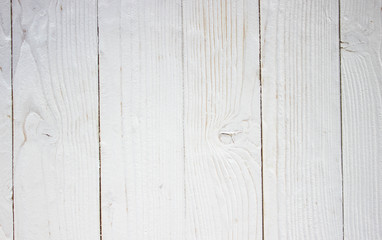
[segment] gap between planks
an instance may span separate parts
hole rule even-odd
[[[102,233],[102,161],[101,154],[102,156],[101,149],[101,128],[100,123],[101,125],[100,116],[100,57],[99,36],[99,0],[96,0],[97,22],[97,75],[97,85],[98,95],[97,104],[98,104],[97,108],[98,114],[98,141],[99,147],[98,145],[99,157],[99,172],[98,170],[99,176],[99,227],[99,232],[100,240],[104,239],[103,238]]]
[[[261,156],[261,185],[262,205],[261,207],[262,211],[262,240],[264,240],[264,221],[265,217],[264,212],[264,184],[263,175],[263,160],[264,162],[263,155],[263,117],[262,111],[263,113],[263,108],[262,99],[263,101],[262,94],[262,47],[261,40],[262,42],[261,33],[261,0],[258,0],[258,4],[259,32],[259,78],[260,98],[260,130],[261,142],[260,140],[261,146],[260,154]]]
[[[99,8],[98,0],[96,1],[97,7],[97,75],[98,101],[98,109],[97,107],[98,113],[98,166],[98,176],[99,182],[98,184],[99,192],[99,239],[102,240],[102,173],[101,142],[101,102],[100,85],[99,64],[99,12],[98,10]]]
[[[11,30],[10,34],[11,38],[11,74],[10,72],[11,80],[11,105],[12,125],[12,138],[11,142],[12,160],[12,208],[12,239],[15,240],[15,213],[14,209],[15,209],[14,201],[15,197],[14,192],[14,171],[15,167],[14,160],[14,88],[13,79],[14,81],[13,74],[13,0],[10,0],[10,18]]]
[[[341,143],[340,144],[341,150],[340,148],[341,156],[341,186],[342,190],[341,194],[342,202],[342,235],[343,233],[342,239],[344,240],[345,239],[345,235],[344,226],[345,225],[344,220],[344,183],[343,156],[343,131],[342,110],[342,65],[341,56],[342,58],[341,51],[341,42],[342,44],[341,35],[341,0],[338,0],[338,36],[339,40],[338,44],[339,60],[339,87],[340,95],[339,93],[340,99],[340,139]]]

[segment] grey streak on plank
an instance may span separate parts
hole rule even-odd
[[[12,177],[12,98],[11,65],[11,9],[9,0],[0,0],[0,240],[11,240],[13,237],[13,228]]]

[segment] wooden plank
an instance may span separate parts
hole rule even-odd
[[[72,0],[65,1],[22,0],[13,2],[13,41],[14,99],[15,183],[15,240],[34,239],[44,240],[51,239],[99,239],[99,192],[98,119],[97,46],[97,6],[95,0],[80,1]]]
[[[195,1],[183,1],[184,51],[185,136],[185,174],[187,239],[206,239],[213,240],[236,239],[262,239],[261,153],[260,101],[259,74],[259,22],[257,1],[245,0],[233,1],[199,0]]]
[[[102,218],[103,240],[114,239],[148,239],[179,240],[184,238],[184,177],[183,129],[182,50],[181,0],[143,0],[114,1],[99,0],[100,51],[101,115],[102,189]]]
[[[344,225],[345,239],[353,240],[358,239],[382,239],[382,163],[381,159],[382,153],[382,72],[381,52],[382,36],[382,2],[378,0],[368,0],[364,1],[354,0],[341,0],[341,53],[343,117],[343,157],[344,179]]]
[[[11,33],[10,0],[0,0],[0,240],[11,240],[13,237],[12,194],[12,111],[11,88]]]
[[[342,205],[341,144],[340,84],[339,69],[338,2],[329,0],[308,1],[264,0],[260,2],[261,8],[262,81],[263,127],[264,235],[266,239],[342,239]]]

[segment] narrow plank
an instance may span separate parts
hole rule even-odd
[[[182,48],[181,0],[142,0],[114,1],[99,0],[100,53],[101,115],[102,189],[102,218],[103,240],[116,239],[179,240],[184,238],[184,170],[183,131]]]
[[[264,228],[265,239],[342,239],[342,186],[341,163],[341,127],[340,96],[338,2],[329,0],[308,1],[294,0],[290,1],[282,0],[263,1],[261,3],[262,86],[263,148]]]
[[[205,239],[214,240],[237,239],[262,239],[261,153],[260,101],[259,74],[259,22],[257,1],[245,0],[233,1],[198,0],[183,2],[184,43],[184,83],[185,105],[184,113],[185,147],[185,178],[187,239]]]
[[[11,33],[10,0],[0,0],[0,240],[11,240],[13,237],[12,194],[12,111],[11,88]]]
[[[98,100],[97,67],[97,8],[95,0],[74,1],[19,0],[13,2],[14,115],[15,167],[14,172],[15,190],[15,240],[37,239],[41,240],[54,239],[99,239],[98,140],[98,125],[97,116]]]
[[[344,227],[345,239],[353,240],[358,239],[382,239],[382,163],[381,159],[382,153],[382,65],[381,57],[382,31],[382,0],[368,0],[364,1],[354,0],[341,0],[341,53],[343,117],[343,157],[344,179]]]

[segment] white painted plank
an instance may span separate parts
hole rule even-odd
[[[114,1],[99,0],[101,106],[102,196],[102,217],[103,239],[134,239],[181,240],[184,236],[184,167],[183,136],[182,45],[181,0],[143,0]]]
[[[10,0],[0,0],[0,240],[11,240],[13,237],[12,194],[12,112],[11,89],[11,33]]]
[[[15,240],[78,239],[99,239],[99,194],[98,167],[99,163],[98,148],[98,117],[97,110],[98,104],[97,63],[97,8],[95,0],[74,1],[19,0],[13,2],[13,42],[14,96],[15,128],[14,132],[15,144]]]
[[[382,135],[382,4],[381,0],[341,0],[341,49],[343,118],[343,156],[344,178],[344,227],[345,239],[353,240],[358,239],[382,239]]]
[[[264,228],[265,239],[342,239],[342,206],[341,145],[340,82],[339,69],[338,2],[329,0],[306,1],[294,0],[261,0],[262,74],[263,134]]]
[[[261,153],[260,101],[259,76],[259,22],[257,1],[245,0],[233,1],[198,0],[183,2],[184,43],[184,59],[185,129],[185,174],[187,239],[195,240],[262,239]]]

